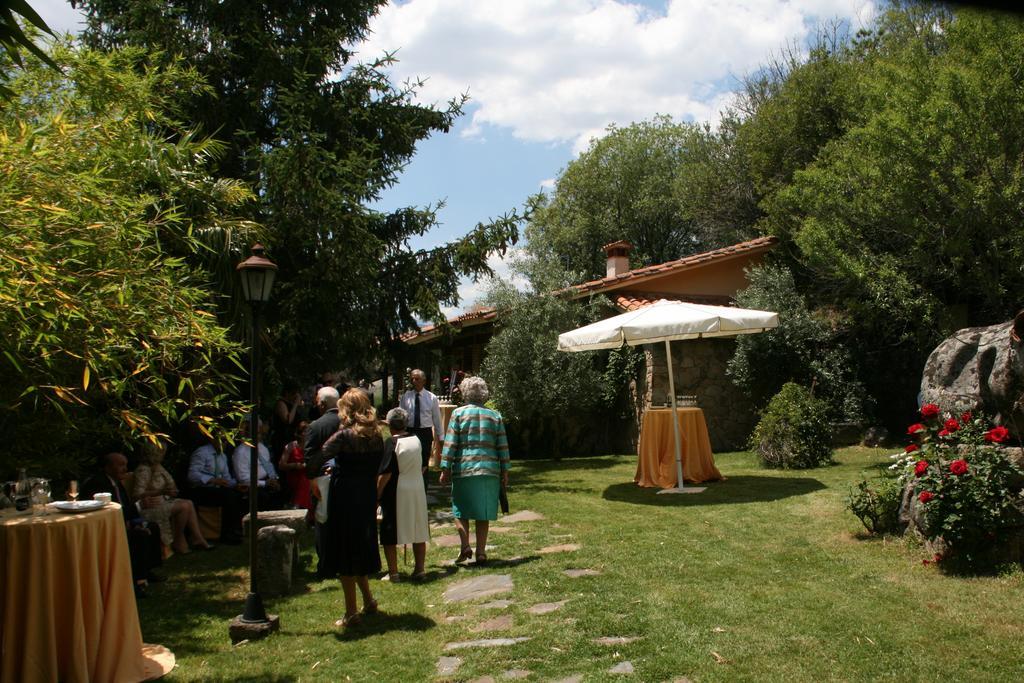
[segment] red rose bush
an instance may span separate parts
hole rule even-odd
[[[956,557],[970,565],[992,556],[991,550],[1010,533],[1024,526],[1024,471],[1001,446],[1010,440],[1009,430],[1002,426],[990,427],[982,416],[965,413],[955,416],[944,412],[934,404],[925,404],[920,411],[922,421],[911,425],[907,430],[911,443],[900,453],[892,457],[896,462],[889,468],[896,472],[906,492],[900,517],[910,520],[933,545],[944,549],[940,555]]]

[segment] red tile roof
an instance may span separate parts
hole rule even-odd
[[[692,255],[676,260],[635,269],[618,275],[590,281],[561,290],[556,293],[572,293],[578,296],[618,288],[625,285],[632,285],[638,282],[718,261],[723,261],[740,256],[753,254],[768,250],[779,242],[777,237],[767,236],[710,251]]]
[[[556,294],[567,293],[577,297],[630,286],[658,277],[742,256],[765,252],[779,242],[777,237],[767,236],[710,251],[692,255],[664,263],[634,269],[620,275],[594,280],[560,290]],[[617,307],[627,311],[645,307],[660,299],[668,299],[715,305],[731,305],[730,297],[714,296],[620,292],[614,297]],[[492,321],[497,316],[494,308],[480,308],[448,320],[449,325],[455,327],[465,327]],[[437,326],[429,325],[420,330],[405,333],[399,338],[408,343],[418,343],[436,337],[440,332]],[[605,247],[616,246],[620,243],[613,243]]]
[[[459,328],[479,324],[493,320],[496,316],[496,309],[489,307],[481,307],[460,315],[447,321],[448,325]],[[411,331],[401,334],[400,339],[408,343],[415,339],[418,342],[437,336],[440,332],[438,326],[431,324],[417,331]]]
[[[716,295],[694,295],[664,294],[645,292],[641,293],[619,292],[614,295],[614,304],[624,312],[636,310],[653,304],[662,299],[709,305],[728,306],[733,303],[731,297]]]

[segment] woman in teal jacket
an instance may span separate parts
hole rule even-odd
[[[487,559],[485,550],[490,521],[497,519],[498,504],[501,487],[508,485],[509,451],[504,423],[501,414],[484,406],[489,396],[489,389],[481,377],[466,377],[459,386],[466,404],[454,410],[449,421],[441,459],[441,484],[452,484],[453,514],[461,542],[461,552],[456,562],[463,563],[473,558],[473,552],[469,540],[468,520],[475,520],[477,564],[484,564]]]

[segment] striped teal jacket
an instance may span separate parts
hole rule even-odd
[[[455,409],[451,416],[445,437],[441,461],[441,469],[450,469],[453,477],[484,475],[498,476],[510,467],[508,444],[505,428],[501,415],[496,411],[480,406],[469,404]]]

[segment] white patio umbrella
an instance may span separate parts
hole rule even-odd
[[[778,326],[778,314],[773,312],[718,306],[695,304],[662,299],[651,305],[634,311],[630,311],[559,335],[558,350],[569,352],[619,348],[623,343],[631,346],[664,342],[667,356],[669,379],[669,391],[674,417],[677,409],[675,394],[671,346],[670,341],[718,337],[732,337],[744,334],[759,333]],[[677,419],[673,419],[677,478],[677,488],[661,490],[661,493],[679,493],[698,492],[704,490],[683,487],[681,440]]]

